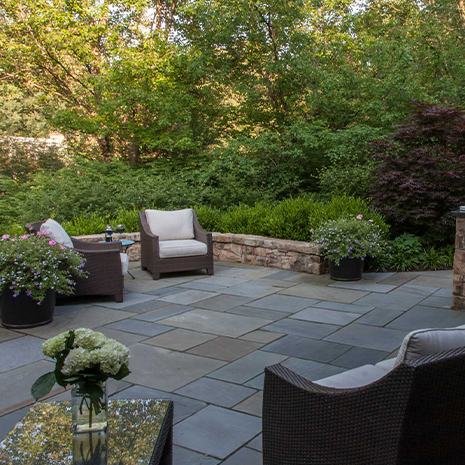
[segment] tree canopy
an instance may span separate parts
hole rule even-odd
[[[1,122],[0,131],[6,133],[40,132],[43,124],[62,132],[98,158],[122,157],[134,163],[153,157],[190,157],[232,144],[239,152],[260,154],[273,161],[283,156],[297,161],[314,157],[328,131],[339,131],[359,125],[383,129],[390,128],[401,120],[413,101],[465,106],[465,6],[463,0],[45,0],[1,0],[0,5],[0,76],[7,86],[0,94],[0,112],[7,120],[18,111],[31,115],[20,124]],[[37,122],[37,111],[44,122]],[[312,170],[318,163],[309,162]]]

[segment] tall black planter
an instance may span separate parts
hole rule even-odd
[[[23,293],[16,297],[13,297],[13,293],[9,290],[5,290],[0,297],[1,319],[3,326],[9,328],[28,328],[43,325],[52,321],[55,307],[55,291],[50,290],[40,305],[34,300]]]
[[[363,266],[363,259],[359,258],[342,258],[338,265],[330,260],[329,266],[330,276],[333,280],[344,281],[353,281],[360,280],[362,276]]]

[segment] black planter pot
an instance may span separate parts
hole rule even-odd
[[[23,293],[16,297],[13,297],[13,293],[9,290],[5,290],[0,297],[1,320],[4,327],[11,328],[28,328],[43,325],[52,321],[55,307],[55,291],[50,290],[43,301],[39,304],[34,300]]]
[[[338,265],[330,260],[329,267],[330,275],[331,279],[341,281],[355,281],[360,280],[362,276],[363,266],[363,259],[359,258],[342,258]]]

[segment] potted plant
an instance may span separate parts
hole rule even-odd
[[[73,431],[77,433],[106,430],[107,424],[107,405],[106,382],[108,378],[120,380],[128,375],[129,350],[122,344],[113,339],[106,337],[103,333],[84,328],[69,330],[45,341],[43,345],[43,352],[45,356],[55,359],[55,370],[39,377],[31,388],[31,395],[37,400],[47,395],[56,383],[64,387],[71,386]]]
[[[363,215],[359,214],[354,218],[344,218],[336,220],[330,220],[315,231],[313,236],[315,241],[322,246],[325,257],[329,259],[329,264],[331,279],[345,281],[360,280],[362,276],[363,266],[363,261],[366,256],[375,257],[381,253],[384,243],[382,230],[371,220],[364,220]]]
[[[55,306],[55,292],[66,295],[72,293],[75,282],[72,278],[86,275],[83,269],[84,261],[80,254],[71,248],[67,248],[43,234],[31,235],[11,236],[4,234],[0,241],[0,296],[1,318],[3,326],[13,328],[21,328],[32,327],[45,324],[52,320]]]

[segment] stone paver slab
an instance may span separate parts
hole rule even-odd
[[[407,310],[417,304],[424,299],[424,296],[418,294],[418,293],[399,290],[398,289],[387,294],[370,294],[358,300],[357,304],[397,310]]]
[[[275,321],[284,318],[291,314],[286,312],[276,311],[262,308],[258,308],[246,306],[239,306],[226,311],[229,313],[240,315],[266,319],[268,320]]]
[[[371,349],[364,348],[360,347],[354,347],[339,357],[335,359],[332,363],[337,366],[343,367],[345,369],[351,369],[368,364],[375,364],[389,357],[389,352],[382,351]]]
[[[5,328],[1,327],[0,328],[0,342],[4,342],[13,339],[23,336],[23,335],[17,332],[11,331]]]
[[[283,365],[307,379],[315,381],[321,379],[340,373],[344,371],[344,369],[333,365],[302,359],[291,357],[282,363]]]
[[[288,318],[286,318],[264,327],[263,329],[274,332],[306,337],[316,339],[320,339],[338,330],[340,326],[305,321]]]
[[[361,323],[369,325],[378,326],[385,326],[392,321],[407,311],[402,309],[386,308],[375,308],[375,309],[367,313],[357,320],[357,323]]]
[[[243,447],[238,451],[224,461],[221,465],[262,465],[263,463],[261,454],[255,450],[245,447]]]
[[[269,320],[230,314],[201,309],[191,311],[162,320],[159,323],[192,330],[226,336],[237,337],[252,331],[266,325],[272,321]]]
[[[118,341],[123,344],[129,347],[141,341],[142,340],[146,339],[147,336],[127,332],[114,329],[107,327],[102,327],[97,329],[107,336]]]
[[[33,401],[30,392],[31,387],[38,377],[54,369],[54,364],[44,360],[40,360],[27,365],[22,366],[4,373],[0,373],[0,415],[14,406],[21,407],[26,403],[32,403]]]
[[[216,311],[227,311],[231,309],[242,305],[248,302],[250,302],[251,298],[241,296],[225,294],[220,294],[220,295],[197,302],[193,306]]]
[[[241,384],[263,373],[264,367],[272,365],[281,362],[288,357],[283,355],[264,352],[260,350],[258,350],[217,370],[209,375],[210,377]]]
[[[400,329],[401,330],[411,330],[427,328],[443,328],[460,326],[465,324],[465,313],[453,310],[449,310],[419,305],[409,310],[387,325],[388,328]]]
[[[15,411],[8,414],[0,417],[0,441],[2,441],[5,437],[26,414],[28,412],[29,408],[26,407]]]
[[[138,344],[130,348],[131,360],[131,374],[125,379],[129,382],[166,391],[173,391],[215,370],[224,365],[224,362],[212,359],[179,352],[176,352],[144,344]]]
[[[452,305],[452,296],[449,296],[445,297],[437,295],[434,295],[429,297],[422,301],[421,300],[421,305],[424,306],[428,306],[440,308],[445,309],[450,309]]]
[[[452,288],[452,277],[450,276],[441,277],[437,275],[429,276],[419,276],[411,281],[411,284],[424,286],[440,288]]]
[[[234,410],[240,411],[252,415],[260,417],[262,416],[263,392],[264,391],[259,391],[247,399],[246,399],[241,402],[234,407]]]
[[[184,448],[179,446],[173,446],[173,464],[178,465],[219,465],[220,461],[212,457],[190,450]]]
[[[308,321],[320,323],[325,323],[334,325],[338,325],[342,326],[350,323],[359,318],[360,318],[360,314],[345,312],[336,311],[313,307],[302,310],[289,318]]]
[[[12,369],[35,362],[44,358],[42,351],[42,346],[43,340],[32,336],[26,336],[0,343],[0,372],[5,372]]]
[[[254,301],[247,304],[247,306],[255,307],[273,310],[278,311],[282,311],[288,313],[293,313],[310,306],[318,302],[317,300],[313,299],[309,299],[297,297],[275,294]]]
[[[329,341],[344,344],[389,352],[399,347],[406,333],[405,331],[399,331],[395,329],[390,329],[371,326],[354,323],[341,329],[325,338],[326,341]]]
[[[314,307],[321,308],[343,312],[353,313],[362,315],[376,308],[372,305],[361,305],[356,302],[353,304],[348,304],[336,302],[327,301],[323,301],[314,305]]]
[[[131,305],[124,307],[124,312],[129,312],[135,314],[140,313],[144,313],[170,305],[166,302],[151,299],[147,301]],[[107,307],[102,307],[105,308]]]
[[[250,333],[244,335],[239,338],[251,341],[258,342],[266,344],[271,342],[284,336],[284,333],[277,333],[269,331],[261,330],[257,330]]]
[[[155,299],[155,297],[151,295],[147,294],[132,292],[124,292],[124,298],[123,302],[105,301],[98,304],[102,306],[113,309],[124,309],[125,307],[129,307],[138,304],[150,301]]]
[[[111,396],[112,399],[163,399],[172,400],[174,404],[174,423],[177,423],[206,407],[207,403],[179,395],[137,385],[134,385]]]
[[[164,333],[173,329],[173,328],[155,323],[147,322],[138,320],[130,319],[127,319],[120,321],[107,325],[108,328],[127,332],[141,335],[151,337]]]
[[[256,391],[250,388],[210,378],[202,378],[180,389],[176,392],[182,395],[224,407],[230,408],[239,403],[243,400],[253,395]]]
[[[188,351],[188,352],[193,354],[217,359],[231,362],[260,348],[264,344],[255,342],[242,340],[221,336],[197,346]]]
[[[262,434],[259,435],[247,444],[247,447],[249,447],[256,450],[261,452],[262,450]]]
[[[176,329],[169,332],[167,332],[144,341],[144,343],[150,344],[156,346],[179,351],[184,351],[204,343],[215,338],[215,335],[202,333],[183,329]]]
[[[312,339],[305,337],[301,337],[292,335],[288,335],[264,347],[262,350],[280,354],[286,356],[307,359],[326,363],[330,362],[341,355],[349,349],[350,345]]]
[[[182,284],[178,286],[185,289],[191,289],[207,291],[218,293],[222,292],[226,292],[227,287],[222,285],[217,284],[203,280],[197,280],[189,282]]]
[[[49,338],[54,336],[61,332],[72,329],[83,327],[94,329],[100,326],[127,318],[132,316],[132,313],[95,306],[86,306],[78,310],[67,310],[55,312],[54,320],[50,323],[46,325],[33,328],[23,329],[22,332],[42,338]]]
[[[262,373],[243,384],[246,386],[259,390],[263,390],[264,386],[264,373]]]
[[[280,291],[280,294],[290,295],[314,299],[321,300],[326,300],[343,303],[351,303],[367,295],[367,292],[360,291],[356,290],[340,289],[323,286],[318,286],[318,285],[302,283],[290,288]]]
[[[256,281],[252,282],[248,282],[230,287],[227,290],[228,294],[235,295],[243,296],[257,299],[274,293],[282,288],[277,288],[264,284],[260,284]]]
[[[193,309],[193,307],[185,305],[173,304],[166,304],[160,308],[143,313],[138,314],[133,317],[135,319],[151,322],[155,322],[171,316],[175,315],[189,311]]]
[[[176,444],[219,458],[225,458],[261,431],[261,420],[256,417],[210,405],[194,415],[175,426],[174,439]]]
[[[168,295],[161,297],[160,300],[173,303],[185,305],[189,305],[202,300],[213,297],[218,294],[200,290],[184,290],[183,292],[175,293],[177,294]]]
[[[328,285],[332,287],[343,289],[347,289],[365,291],[379,293],[387,293],[395,289],[398,286],[387,284],[382,284],[368,280],[361,280],[363,281],[349,282],[339,282]]]

